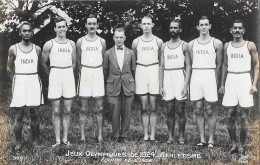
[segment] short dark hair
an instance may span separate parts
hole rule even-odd
[[[26,21],[22,21],[20,24],[19,29],[20,33],[22,28],[25,24],[26,25],[30,26],[31,31],[32,29],[32,24]]]
[[[172,22],[178,23],[180,30],[182,27],[182,25],[179,19],[174,19],[170,21],[169,26],[170,26]]]
[[[57,17],[56,19],[55,17],[54,23],[56,28],[56,24],[60,22],[65,21],[67,27],[67,23],[65,19],[61,17]]]
[[[234,27],[232,26],[236,23],[241,23],[244,29],[245,27],[244,22],[240,19],[235,19],[232,23],[231,27]]]
[[[122,23],[118,23],[114,28],[114,34],[115,32],[116,31],[121,32],[125,32],[125,25]]]
[[[145,18],[151,19],[153,23],[153,18],[152,14],[148,13],[148,14],[142,17],[142,19]]]
[[[97,19],[97,23],[98,23],[98,19],[96,15],[94,14],[89,14],[86,20],[86,24],[87,23],[87,19],[90,18],[96,18]]]
[[[209,17],[208,17],[204,15],[199,19],[198,24],[199,26],[199,21],[202,20],[203,20],[207,19],[209,22],[210,23]]]

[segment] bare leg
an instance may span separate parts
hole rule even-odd
[[[231,155],[237,148],[237,144],[236,133],[236,126],[235,122],[236,118],[236,107],[234,107],[227,109],[228,111],[227,126],[227,127],[231,141],[232,145],[232,147],[230,151]]]
[[[174,140],[173,138],[174,134],[175,120],[175,103],[172,99],[171,101],[167,101],[166,105],[167,109],[167,118],[168,134],[168,141],[172,141]]]
[[[216,119],[214,109],[214,105],[211,103],[206,102],[205,104],[206,110],[207,116],[208,114],[208,118],[209,134],[209,139],[208,143],[210,143],[214,144],[214,140],[216,127]]]
[[[96,99],[97,115],[97,119],[98,135],[98,141],[101,142],[103,141],[102,131],[103,129],[103,98],[98,98],[100,99]]]
[[[38,145],[39,129],[39,107],[34,107],[36,108],[30,108],[31,123],[32,137],[32,142],[34,146],[37,146]]]
[[[243,109],[242,107],[241,112],[241,124],[240,139],[240,149],[239,149],[242,153],[240,154],[246,154],[244,153],[245,151],[245,143],[247,138],[248,130],[248,109]]]
[[[14,126],[14,131],[16,139],[16,143],[15,150],[20,150],[21,148],[21,140],[22,136],[23,122],[24,112],[24,108],[20,107],[22,108],[15,108],[15,109],[16,116]]]
[[[52,109],[53,107],[52,114],[52,120],[54,128],[55,137],[56,139],[56,143],[60,144],[60,100],[56,100],[51,102],[52,104]]]
[[[81,103],[81,108],[79,113],[79,117],[80,123],[79,121],[80,126],[81,136],[80,140],[85,141],[85,132],[86,116],[88,104],[88,99],[80,99]]]
[[[157,108],[156,106],[157,96],[154,96],[150,95],[150,109],[151,107],[150,112],[150,125],[151,131],[150,136],[150,140],[155,140],[155,136],[157,124]]]
[[[142,139],[147,140],[149,139],[149,121],[148,106],[148,95],[143,95],[145,96],[140,96],[141,104],[141,114],[143,127],[144,133],[144,138]]]
[[[204,117],[203,106],[203,102],[204,101],[200,100],[196,102],[195,105],[195,110],[196,120],[200,136],[200,139],[202,143],[206,143],[205,134],[205,122]]]
[[[185,108],[185,102],[178,102],[178,106],[177,113],[179,117],[179,132],[180,136],[179,138],[179,142],[184,142],[185,138],[185,127],[186,123]]]
[[[70,122],[71,112],[71,108],[73,100],[70,99],[68,100],[65,99],[64,102],[64,110],[62,122],[63,130],[63,136],[62,140],[64,143],[68,142],[68,137],[67,139],[68,133]]]

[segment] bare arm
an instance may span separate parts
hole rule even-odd
[[[103,47],[102,52],[103,57],[104,59],[104,55],[106,51],[106,42],[102,37],[101,39],[101,43]]]
[[[41,52],[42,52],[40,47],[36,45],[35,44],[36,48],[36,52],[38,56],[38,71],[39,73],[41,62]]]
[[[71,44],[73,48],[72,55],[72,68],[75,69],[76,65],[76,61],[77,63],[76,58],[76,49],[75,42],[70,40]]]
[[[159,85],[160,93],[163,97],[164,93],[163,84],[164,74],[165,62],[164,57],[164,53],[165,45],[167,45],[163,43],[161,50],[160,62],[159,75]]]
[[[250,54],[251,54],[254,67],[254,78],[252,86],[250,90],[250,94],[251,93],[257,92],[257,84],[259,77],[259,59],[255,44],[253,42],[249,42],[249,46],[248,44]]]
[[[8,55],[7,68],[7,72],[9,76],[10,79],[12,80],[15,73],[15,69],[14,62],[16,58],[16,49],[15,45],[13,45],[9,48]]]
[[[137,61],[137,48],[138,42],[138,38],[134,39],[134,40],[132,44],[132,47],[131,47],[134,53],[136,59]]]
[[[159,49],[158,52],[158,58],[160,64],[161,58],[161,48],[162,50],[163,41],[162,40],[158,38],[157,41]]]
[[[215,75],[216,73],[216,79],[218,83],[219,74],[221,69],[222,62],[223,52],[223,44],[220,40],[216,39],[215,38],[214,46],[215,44],[216,58],[216,71]]]
[[[184,42],[183,48],[183,52],[185,56],[186,73],[184,84],[185,88],[186,88],[188,89],[190,81],[191,75],[191,60],[188,48],[188,43]]]
[[[221,82],[221,86],[219,90],[219,93],[224,94],[225,90],[225,83],[227,75],[228,61],[227,50],[228,44],[227,42],[224,46],[224,58],[222,68],[222,75]]]
[[[81,38],[77,40],[76,47],[77,62],[77,63],[79,71],[81,70],[81,55],[82,51],[81,48],[82,38]]]
[[[188,45],[188,49],[190,57],[191,65],[192,67],[193,61],[193,49],[192,51],[194,40],[193,40],[189,42]]]
[[[48,43],[47,41],[43,47],[42,57],[41,64],[41,65],[44,71],[48,76],[50,71],[50,66],[49,68],[46,64],[49,58],[50,52],[52,45],[52,41],[48,41]]]

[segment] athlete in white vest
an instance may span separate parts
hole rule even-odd
[[[221,41],[217,39],[210,36],[209,31],[211,27],[209,20],[206,16],[202,16],[198,23],[197,28],[200,32],[200,36],[190,42],[188,46],[191,58],[192,64],[192,73],[190,83],[190,100],[194,102],[195,106],[195,110],[196,120],[200,134],[200,138],[201,142],[196,145],[199,146],[205,146],[207,145],[205,137],[205,120],[208,119],[209,133],[208,147],[213,149],[214,145],[214,138],[216,126],[216,119],[214,109],[214,103],[218,102],[217,87],[217,80],[221,66],[222,57],[223,53],[223,45]],[[205,115],[209,117],[207,118],[203,115],[205,110]]]
[[[222,67],[222,77],[221,86],[219,92],[224,94],[223,102],[223,106],[227,109],[228,113],[228,119],[227,126],[231,141],[232,147],[229,153],[232,154],[234,153],[245,154],[245,144],[247,136],[248,128],[248,114],[250,107],[254,106],[253,97],[253,93],[257,92],[257,84],[259,76],[259,62],[258,55],[255,44],[252,42],[243,40],[243,36],[245,32],[245,28],[243,22],[240,20],[235,20],[232,24],[230,31],[233,36],[233,41],[226,43],[224,47],[224,63]],[[241,121],[240,142],[239,147],[237,143],[236,132],[236,124],[237,106],[240,105],[241,109]],[[251,68],[251,60],[253,63],[254,67],[254,78],[252,83],[250,74]]]
[[[97,115],[98,139],[97,139],[100,144],[103,140],[102,136],[103,118],[103,98],[105,94],[104,83],[104,78],[102,66],[103,60],[103,55],[106,50],[106,43],[104,39],[99,37],[96,33],[98,26],[97,18],[92,14],[90,14],[85,25],[87,29],[88,34],[82,37],[78,40],[76,44],[77,50],[77,58],[80,74],[78,84],[78,91],[77,91],[81,101],[81,108],[79,114],[79,119],[81,134],[80,143],[85,144],[85,131],[86,115],[88,108],[88,102],[91,97],[95,99],[96,103]]]
[[[60,143],[64,145],[69,146],[70,144],[67,137],[68,133],[69,123],[70,125],[71,107],[75,95],[76,95],[74,74],[73,70],[76,64],[76,47],[73,41],[66,38],[66,33],[68,28],[66,21],[62,18],[57,18],[54,23],[55,23],[54,29],[56,33],[56,38],[50,40],[46,42],[43,48],[42,61],[42,65],[45,72],[49,76],[49,80],[48,97],[52,104],[53,111],[52,112],[52,120],[54,128],[55,138],[56,136],[56,143],[52,147],[60,146]],[[64,108],[62,122],[63,133],[62,142],[60,138],[60,129],[61,125],[60,118],[60,101],[62,97],[64,101]],[[46,64],[49,58],[50,62],[50,68]]]
[[[170,40],[162,45],[161,59],[160,74],[160,93],[163,97],[166,102],[167,112],[167,118],[168,132],[169,136],[167,142],[169,144],[173,143],[174,139],[175,115],[175,110],[179,117],[179,134],[180,132],[179,143],[184,144],[185,137],[184,132],[185,134],[185,123],[186,125],[185,109],[184,109],[188,91],[191,72],[190,58],[188,50],[188,43],[180,39],[180,34],[182,30],[181,27],[181,23],[177,20],[172,20],[169,27],[170,27],[169,31],[171,38]],[[177,108],[175,105],[176,99],[177,101]],[[186,69],[184,68],[186,64]]]
[[[31,119],[32,139],[33,146],[35,147],[38,145],[39,127],[39,116],[38,118],[39,111],[39,107],[42,103],[43,105],[42,86],[41,81],[38,74],[38,64],[40,60],[38,60],[41,53],[41,48],[35,44],[31,43],[31,39],[33,35],[32,27],[30,23],[26,22],[22,22],[19,28],[19,34],[23,41],[11,46],[9,50],[8,55],[7,71],[10,77],[13,81],[12,88],[12,99],[10,107],[15,109],[15,116],[14,131],[16,139],[16,143],[15,150],[21,150],[21,142],[23,125],[24,109],[29,106]]]
[[[151,15],[143,16],[141,23],[141,27],[143,31],[143,35],[135,39],[132,44],[132,49],[137,56],[137,65],[135,77],[136,85],[136,94],[140,96],[142,108],[141,112],[142,116],[142,121],[144,132],[144,141],[150,140],[155,142],[155,135],[157,119],[157,112],[156,103],[157,97],[159,93],[159,63],[161,47],[163,43],[163,41],[157,37],[152,34],[152,28],[154,25]],[[150,131],[150,136],[149,134]]]

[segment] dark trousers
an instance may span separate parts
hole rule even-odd
[[[110,96],[106,97],[108,98],[110,112],[112,116],[112,133],[114,138],[123,137],[127,137],[129,136],[130,124],[130,114],[131,108],[134,98],[134,96],[125,96],[124,92],[122,90],[119,96]],[[121,129],[120,131],[120,127],[121,125]]]

